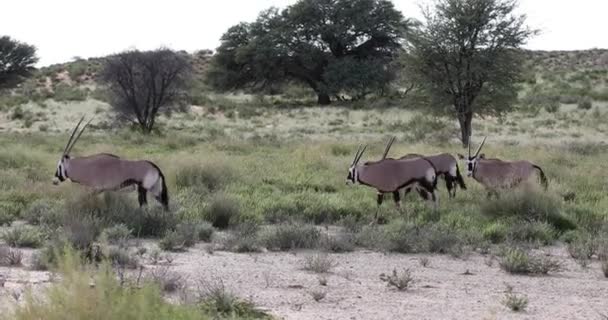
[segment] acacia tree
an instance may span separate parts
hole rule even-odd
[[[331,95],[345,90],[355,97],[360,97],[385,85],[391,80],[395,70],[386,67],[401,49],[403,37],[410,24],[389,0],[301,0],[281,11],[274,7],[261,13],[254,23],[241,23],[230,28],[221,38],[222,43],[213,58],[208,77],[210,84],[220,91],[250,87],[259,89],[271,84],[289,81],[297,81],[309,86],[316,92],[319,104],[329,104]]]
[[[424,22],[409,35],[407,51],[405,60],[414,77],[421,80],[421,86],[433,100],[432,105],[450,109],[456,116],[460,124],[462,144],[467,147],[472,132],[471,127],[473,114],[500,114],[510,109],[517,96],[515,84],[519,78],[522,59],[519,48],[536,32],[525,25],[525,16],[513,13],[518,3],[514,0],[437,0],[432,8],[424,11]]]
[[[139,125],[144,133],[150,133],[154,126],[156,118],[160,113],[168,113],[181,107],[187,96],[186,92],[192,76],[192,69],[190,61],[187,55],[167,49],[160,49],[151,51],[141,51],[135,50],[127,51],[108,57],[101,74],[101,79],[107,86],[110,94],[111,104],[119,119]]]
[[[7,36],[2,36],[0,39],[0,89],[14,86],[20,82],[26,77],[30,75],[32,70],[34,70],[34,65],[38,60],[35,47],[28,44],[17,41]]]

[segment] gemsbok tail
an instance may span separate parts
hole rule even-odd
[[[460,172],[458,164],[456,164],[456,180],[461,189],[466,190],[466,185],[462,176]]]
[[[168,211],[169,209],[169,200],[168,189],[166,183],[166,179],[161,169],[155,164],[150,161],[147,161],[154,167],[155,167],[158,172],[160,179],[161,186],[160,195],[156,198],[162,205],[164,209]]]
[[[542,185],[545,191],[548,189],[548,181],[546,176],[544,172],[541,167],[537,166],[538,165],[533,165],[533,167],[539,171],[540,179]]]

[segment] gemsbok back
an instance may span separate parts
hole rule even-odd
[[[147,192],[152,193],[156,200],[160,202],[165,210],[169,210],[169,197],[165,178],[159,167],[150,161],[144,160],[131,161],[122,159],[116,155],[101,153],[83,157],[71,157],[70,152],[91,121],[85,124],[75,138],[75,135],[85,117],[82,117],[74,129],[58,163],[53,183],[56,185],[68,179],[73,182],[91,188],[96,193],[119,190],[133,185],[137,186],[139,206],[147,205]]]
[[[399,190],[406,187],[417,183],[423,190],[430,194],[435,208],[437,208],[437,204],[438,198],[435,190],[437,178],[435,170],[431,163],[420,158],[399,160],[397,159],[383,159],[379,161],[369,162],[359,165],[359,162],[367,146],[363,148],[359,147],[354,159],[349,168],[347,179],[347,183],[360,184],[377,189],[377,204],[379,208],[383,201],[384,194],[388,193],[392,193],[397,207],[400,207],[400,197]],[[374,217],[374,222],[378,220],[378,211],[377,210]],[[391,141],[385,151],[385,155],[393,142]]]
[[[488,198],[493,194],[499,196],[498,190],[507,189],[516,187],[522,183],[528,181],[533,174],[538,172],[541,184],[546,191],[548,187],[548,181],[541,167],[525,160],[517,161],[506,161],[498,159],[486,159],[484,154],[479,154],[485,142],[487,137],[485,137],[475,153],[471,155],[470,143],[469,146],[469,154],[467,158],[459,154],[459,157],[465,161],[467,169],[467,176],[471,177],[484,186],[488,192]]]

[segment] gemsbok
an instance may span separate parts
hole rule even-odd
[[[498,159],[486,159],[484,154],[479,154],[485,142],[487,137],[485,137],[475,153],[471,155],[470,143],[469,146],[469,154],[467,158],[459,154],[459,158],[465,161],[467,169],[467,176],[471,177],[485,187],[488,192],[488,198],[492,195],[499,196],[498,191],[502,189],[508,189],[516,187],[522,183],[528,181],[533,174],[538,171],[541,184],[546,191],[548,187],[547,178],[541,167],[525,160],[517,161],[506,161]]]
[[[122,159],[116,155],[101,153],[83,157],[71,157],[70,152],[91,121],[85,124],[75,138],[75,135],[85,117],[82,117],[73,131],[58,163],[53,182],[56,185],[68,179],[73,182],[91,188],[95,194],[106,191],[116,191],[133,185],[137,186],[139,206],[147,205],[147,192],[152,193],[156,200],[160,202],[165,210],[169,210],[169,197],[165,178],[159,167],[150,161],[144,160],[131,161]]]
[[[456,195],[456,188],[458,185],[461,189],[466,190],[466,185],[459,169],[458,162],[455,157],[448,153],[442,153],[440,154],[427,156],[418,154],[411,153],[403,156],[398,159],[424,158],[431,162],[435,167],[438,177],[442,177],[445,181],[449,198],[454,198]],[[412,189],[413,187],[406,188],[404,196],[408,194]]]
[[[388,193],[392,193],[397,207],[400,207],[400,197],[399,190],[411,185],[417,184],[426,192],[430,195],[436,209],[438,198],[435,191],[437,178],[435,170],[430,162],[420,158],[399,160],[397,159],[384,159],[374,162],[369,162],[359,165],[360,159],[365,151],[367,146],[358,149],[354,159],[348,170],[347,183],[365,185],[377,189],[377,204],[379,208],[383,201],[384,194]],[[377,222],[378,214],[377,210],[373,220]],[[384,153],[386,153],[392,143],[392,139]]]

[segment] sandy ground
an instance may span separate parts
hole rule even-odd
[[[442,255],[417,255],[387,254],[360,250],[350,253],[329,255],[337,264],[329,274],[322,275],[327,279],[327,286],[320,285],[319,275],[302,269],[305,257],[317,252],[266,253],[242,254],[219,251],[210,254],[203,243],[184,253],[172,254],[173,260],[169,268],[182,275],[191,289],[197,287],[201,281],[214,282],[221,279],[227,288],[242,298],[251,300],[258,306],[281,319],[553,319],[605,319],[608,314],[608,280],[601,275],[599,263],[595,261],[587,269],[583,269],[572,261],[563,247],[544,248],[543,252],[563,261],[564,271],[548,276],[532,276],[510,275],[500,269],[496,260],[489,265],[489,257],[473,254],[463,259]],[[0,268],[0,277],[6,278],[4,286],[0,288],[0,305],[6,311],[7,304],[15,301],[26,286],[48,286],[50,273],[28,271],[23,268]],[[381,273],[389,273],[394,269],[410,268],[415,279],[411,289],[402,292],[388,286],[378,278]],[[513,286],[515,293],[528,296],[529,304],[524,313],[513,313],[501,303],[507,284]],[[327,297],[316,303],[310,293],[314,291],[324,291]],[[429,266],[423,267],[420,262],[421,257],[429,258]],[[146,265],[146,269],[159,266]]]

